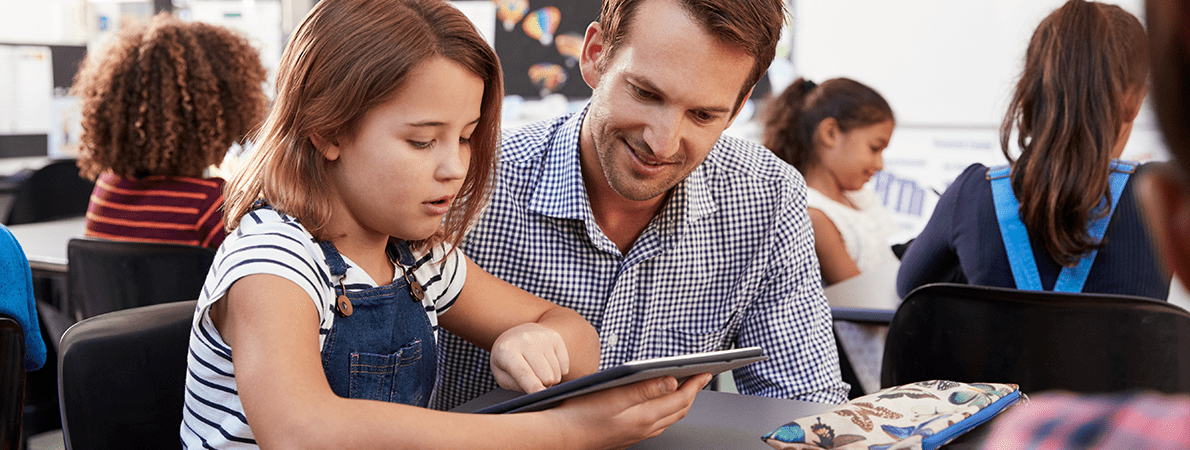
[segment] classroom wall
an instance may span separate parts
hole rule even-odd
[[[928,218],[939,195],[964,168],[975,162],[992,165],[1005,163],[999,144],[999,128],[1019,72],[1029,38],[1039,22],[1064,0],[1002,0],[983,2],[940,0],[901,0],[894,2],[863,0],[792,0],[793,51],[791,61],[796,73],[817,81],[845,75],[871,86],[887,97],[897,117],[898,124],[885,155],[885,171],[871,182],[903,227],[896,242],[915,236]],[[1165,160],[1167,155],[1147,106],[1138,119],[1123,157],[1142,160]],[[1110,1],[1137,15],[1143,21],[1142,0]]]

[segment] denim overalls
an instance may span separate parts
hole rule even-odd
[[[413,256],[404,244],[389,246],[388,253],[401,263],[395,270],[405,270],[405,274],[389,285],[348,292],[343,284],[347,265],[331,242],[321,241],[320,244],[333,277],[337,278],[336,291],[340,294],[334,307],[337,315],[325,340],[321,354],[324,371],[334,393],[340,397],[377,400],[426,407],[436,381],[437,359],[434,331],[421,300],[424,295],[419,284],[412,277]],[[350,302],[344,305],[342,295]]]

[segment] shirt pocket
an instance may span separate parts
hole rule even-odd
[[[358,352],[350,354],[349,375],[349,394],[351,398],[411,404],[420,404],[423,399],[419,398],[425,381],[419,375],[420,371],[409,370],[422,361],[421,340],[416,340],[391,354],[385,355]],[[434,383],[432,377],[427,383]]]
[[[663,350],[665,355],[676,355],[717,350],[724,348],[728,331],[728,327],[721,326],[713,329],[699,329],[682,326],[658,330],[656,337],[657,348]]]

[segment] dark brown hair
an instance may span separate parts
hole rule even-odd
[[[125,26],[104,49],[86,59],[73,83],[72,94],[80,98],[83,121],[79,159],[80,175],[92,180],[105,171],[128,177],[155,175],[200,177],[208,166],[221,163],[232,142],[240,142],[259,125],[267,109],[268,100],[263,91],[266,74],[257,52],[246,39],[225,28],[197,22],[181,22],[168,13],[159,13],[148,26]]]
[[[845,132],[895,119],[890,106],[880,94],[868,86],[848,78],[834,78],[817,85],[803,78],[798,78],[778,96],[769,102],[763,115],[764,123],[763,144],[788,163],[803,172],[809,167],[817,163],[819,158],[814,147],[814,137],[819,124],[827,118],[834,118],[838,123],[841,132]]]
[[[1185,1],[1160,1],[1148,0],[1146,10],[1146,17],[1152,50],[1153,90],[1152,100],[1156,111],[1156,115],[1169,150],[1184,172],[1190,173],[1190,9]]]
[[[249,160],[226,188],[226,223],[230,231],[237,226],[240,218],[261,198],[278,211],[295,217],[319,240],[331,214],[330,192],[326,189],[326,162],[309,138],[316,133],[329,141],[354,134],[367,112],[391,99],[402,87],[410,73],[422,63],[436,57],[445,57],[468,69],[484,81],[480,120],[471,137],[470,167],[457,198],[440,231],[419,245],[446,242],[457,245],[466,229],[485,206],[499,142],[500,111],[503,94],[501,71],[497,57],[466,16],[443,0],[319,0],[294,33],[283,54],[276,82],[278,91],[274,105],[260,133],[259,144]]]
[[[682,4],[691,17],[701,24],[706,31],[721,41],[741,48],[754,58],[754,65],[737,99],[736,110],[742,104],[749,91],[767,70],[775,55],[776,47],[785,19],[785,2],[781,0],[675,0]],[[627,35],[640,4],[646,0],[603,0],[599,22],[603,28],[605,55],[601,60],[601,65],[606,65],[613,57],[617,48]]]
[[[1148,55],[1146,35],[1139,19],[1117,6],[1079,0],[1072,0],[1046,17],[1035,31],[1028,47],[1024,69],[1001,127],[1001,149],[1013,165],[1012,187],[1020,203],[1019,215],[1032,239],[1040,239],[1055,262],[1067,266],[1075,265],[1085,252],[1100,246],[1087,232],[1087,221],[1107,214],[1098,208],[1103,198],[1109,195],[1109,163],[1123,124],[1130,120],[1130,95],[1143,86],[1148,73]],[[1014,160],[1009,147],[1014,125],[1018,133],[1017,142],[1022,154]]]

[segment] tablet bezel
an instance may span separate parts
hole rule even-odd
[[[662,376],[673,376],[680,381],[700,373],[716,374],[744,366],[767,358],[759,346],[633,361],[613,367],[530,394],[526,394],[474,411],[481,414],[498,414],[536,411],[546,409],[572,397]]]

